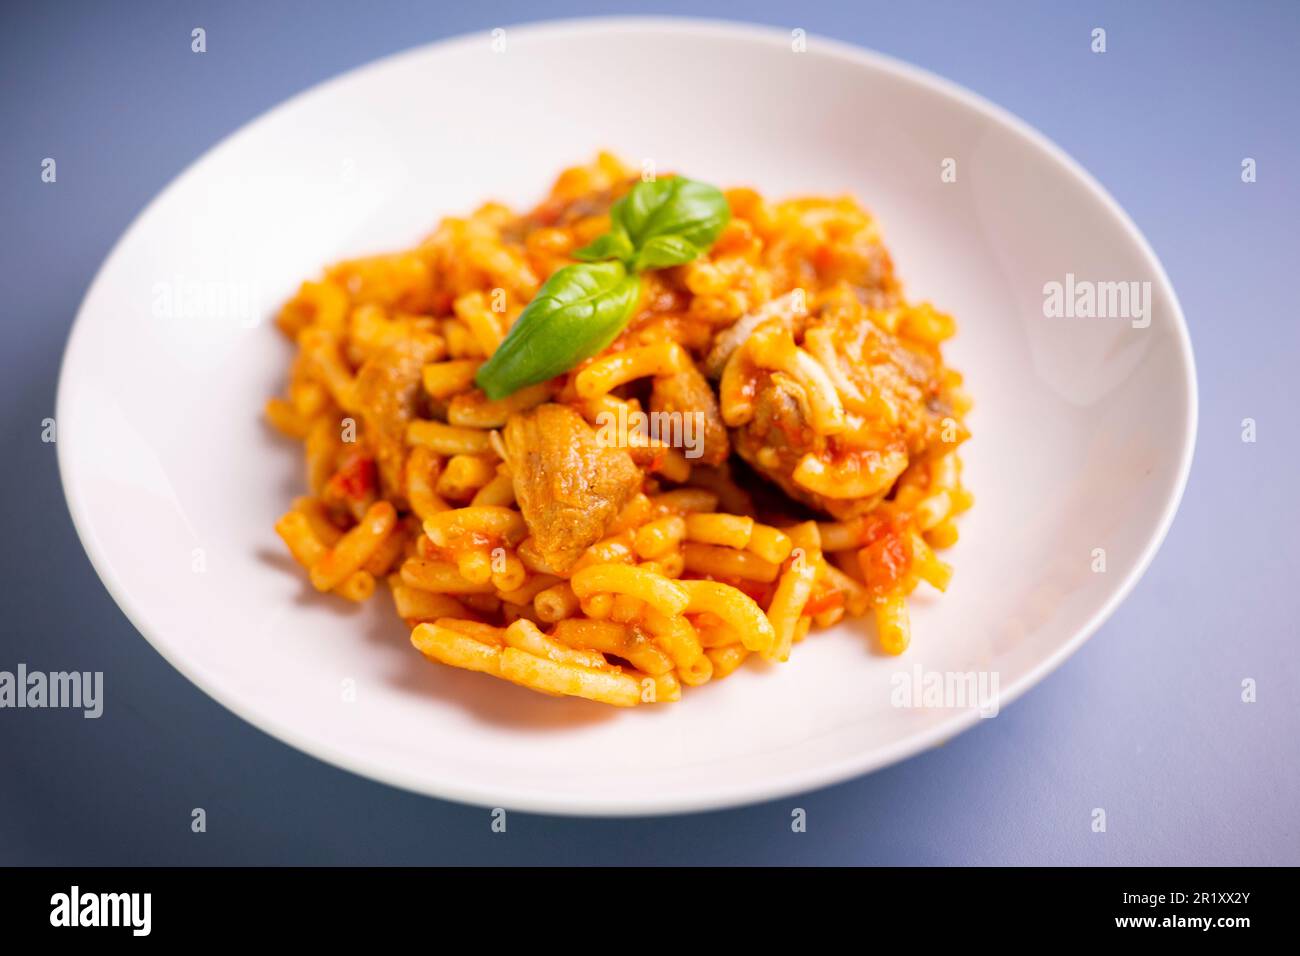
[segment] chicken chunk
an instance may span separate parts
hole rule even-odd
[[[731,435],[738,454],[793,498],[842,520],[874,508],[910,463],[937,451],[951,450],[968,435],[952,414],[938,360],[854,312],[827,309],[794,328],[776,321],[761,327],[729,361],[742,363],[743,392],[750,397],[748,410]]]
[[[402,340],[377,353],[364,363],[357,374],[355,397],[365,428],[365,434],[376,463],[384,496],[404,500],[402,471],[406,455],[405,435],[407,425],[420,411],[425,396],[420,382],[423,365],[440,357],[441,347],[435,338],[417,337]]]
[[[700,371],[692,365],[679,373],[655,378],[650,399],[651,414],[665,413],[678,417],[683,424],[682,435],[690,443],[685,449],[686,456],[704,465],[721,465],[730,455],[730,446],[726,427],[722,420],[716,397],[708,382]],[[691,430],[687,433],[685,424],[689,421]]]
[[[512,415],[502,433],[517,501],[537,551],[552,569],[566,572],[588,547],[603,537],[607,527],[642,485],[642,474],[624,449],[601,446],[593,429],[575,410],[565,405],[543,404],[528,412]]]

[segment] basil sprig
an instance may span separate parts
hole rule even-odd
[[[611,208],[611,232],[574,253],[575,258],[587,260],[618,258],[628,261],[636,271],[682,264],[693,260],[709,248],[730,220],[730,209],[721,191],[711,185],[679,177],[639,183]]]
[[[480,368],[474,380],[492,401],[561,374],[607,346],[632,317],[640,297],[640,272],[688,263],[707,251],[730,220],[730,209],[723,194],[714,186],[678,177],[638,183],[610,208],[611,230],[573,254],[581,262],[555,271],[521,313],[503,342]]]
[[[508,335],[479,370],[475,380],[491,400],[501,399],[520,389],[560,374],[607,346],[626,323],[640,296],[640,281],[620,260],[565,266],[550,277],[520,315]]]

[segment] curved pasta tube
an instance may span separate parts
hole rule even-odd
[[[829,465],[811,451],[801,458],[792,473],[792,480],[802,487],[831,499],[852,499],[868,497],[888,489],[907,467],[907,454],[901,449],[891,449],[882,453],[873,451],[860,452],[840,466]]]
[[[447,510],[432,515],[424,521],[424,530],[434,544],[443,547],[453,544],[458,537],[474,534],[503,539],[512,545],[517,544],[528,534],[524,519],[518,511],[502,506],[481,505]]]
[[[650,608],[644,614],[644,624],[663,650],[670,656],[677,668],[679,676],[684,683],[694,686],[706,683],[712,676],[712,662],[705,654],[696,630],[686,618],[680,616],[668,617]]]
[[[721,414],[726,425],[733,428],[740,427],[750,422],[754,417],[753,386],[745,367],[744,348],[737,348],[726,362],[719,384],[719,405]]]
[[[767,650],[775,642],[776,634],[771,623],[760,607],[748,596],[736,588],[720,582],[705,580],[681,580],[675,584],[687,594],[688,602],[684,609],[686,613],[711,613],[718,617],[740,636],[742,642],[747,649],[761,652]]]
[[[690,365],[690,359],[676,342],[668,341],[651,345],[636,347],[613,353],[592,362],[575,377],[574,386],[578,396],[584,399],[592,399],[607,393],[616,387],[641,377],[667,375],[682,371]]]
[[[764,654],[765,659],[783,662],[788,660],[799,619],[812,593],[818,570],[813,561],[794,561],[791,567],[782,574],[768,611],[768,616],[774,627],[776,638],[772,645]]]
[[[847,427],[845,412],[834,383],[826,370],[807,352],[795,345],[787,331],[770,328],[761,330],[744,348],[758,367],[784,372],[799,383],[807,393],[812,419],[811,424],[814,431],[821,435],[837,434]]]
[[[687,609],[689,599],[682,586],[686,582],[676,582],[648,569],[622,564],[605,564],[586,567],[575,573],[569,581],[573,591],[580,599],[597,594],[627,594],[640,599],[661,613],[670,616],[679,615]]]

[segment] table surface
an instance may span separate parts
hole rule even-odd
[[[883,51],[951,78],[1018,114],[1078,158],[1128,210],[1162,258],[1185,308],[1198,361],[1201,399],[1199,446],[1183,505],[1160,554],[1129,600],[1071,660],[1003,713],[940,748],[859,780],[795,798],[736,810],[672,818],[594,821],[511,814],[505,834],[492,833],[488,811],[407,794],[333,768],[275,741],[212,702],[162,660],[116,608],[82,552],[62,498],[53,445],[41,441],[42,420],[52,415],[60,355],[81,297],[113,242],[155,193],[219,139],[290,95],[369,60],[438,38],[531,20],[638,10],[639,3],[530,2],[158,2],[31,4],[6,8],[0,40],[3,200],[0,410],[10,465],[1,473],[5,548],[0,550],[0,668],[103,670],[110,698],[99,721],[66,711],[0,710],[0,864],[303,863],[1298,864],[1300,553],[1296,531],[1297,419],[1283,392],[1300,347],[1292,293],[1300,213],[1300,123],[1293,96],[1300,85],[1300,4],[822,3],[661,1],[653,12],[740,18],[808,30]],[[192,27],[207,29],[207,54],[190,53]],[[58,159],[57,184],[40,182],[42,158]],[[1107,30],[1107,52],[1088,51],[1093,27]],[[807,833],[791,833],[791,808],[807,810]],[[191,832],[191,808],[206,809],[207,833]],[[1257,160],[1258,182],[1241,182],[1242,158]],[[1242,419],[1257,421],[1257,442],[1242,442]],[[1106,832],[1092,832],[1093,808],[1107,811]],[[1241,700],[1246,679],[1258,687],[1254,703]]]

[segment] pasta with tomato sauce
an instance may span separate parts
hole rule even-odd
[[[958,454],[970,405],[958,373],[943,363],[940,345],[957,331],[950,315],[905,299],[874,219],[850,198],[766,199],[750,188],[720,190],[673,176],[648,186],[610,154],[562,172],[545,201],[523,215],[491,202],[465,217],[446,219],[414,249],[337,263],[303,285],[278,314],[277,326],[297,346],[285,394],[267,403],[268,421],[305,447],[306,490],[275,527],[315,589],[352,601],[369,600],[384,581],[418,651],[436,662],[489,674],[541,692],[627,706],[680,700],[683,690],[727,677],[752,656],[783,662],[809,634],[849,618],[871,617],[878,649],[899,655],[911,640],[906,598],[919,584],[944,591],[953,572],[935,553],[957,541],[957,517],[971,505]]]

